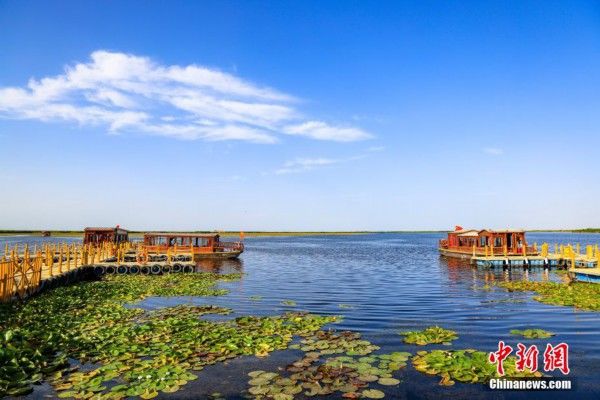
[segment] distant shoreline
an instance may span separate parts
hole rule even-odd
[[[380,234],[436,233],[445,233],[449,231],[425,230],[421,231],[415,230],[413,231],[408,230],[404,231],[244,231],[244,237],[293,236],[336,236],[357,235]],[[83,231],[49,230],[51,231],[35,230],[0,230],[0,236],[26,235],[35,236],[42,236],[42,232],[50,232],[51,236],[60,236],[78,237],[83,236]],[[539,229],[527,230],[527,232],[533,232],[538,233],[542,232],[557,233],[600,233],[600,228],[586,228],[582,229]],[[239,236],[240,231],[179,231],[189,233],[218,233],[222,236]],[[141,237],[146,232],[152,231],[129,231],[131,237]]]

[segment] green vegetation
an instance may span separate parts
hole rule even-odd
[[[341,333],[318,331],[312,335],[302,340],[300,345],[290,347],[298,348],[305,352],[304,357],[289,365],[281,372],[254,371],[249,373],[249,394],[258,400],[266,398],[284,400],[291,400],[296,395],[302,393],[306,396],[328,395],[334,393],[339,393],[347,399],[366,398],[381,399],[385,394],[380,390],[370,388],[371,383],[386,386],[394,386],[400,384],[400,380],[392,377],[394,372],[406,366],[410,354],[401,352],[376,355],[370,353],[380,348],[362,339],[359,334],[345,331]],[[330,354],[344,354],[333,358],[323,358]]]
[[[335,321],[336,317],[323,317],[300,313],[292,313],[269,317],[242,317],[227,321],[215,322],[199,319],[204,314],[227,314],[229,310],[211,306],[177,306],[150,312],[124,305],[151,296],[218,296],[227,292],[214,287],[218,281],[239,279],[240,275],[192,274],[149,276],[140,275],[108,276],[100,281],[82,283],[55,289],[22,303],[2,305],[0,312],[0,396],[28,394],[32,389],[31,385],[47,379],[63,398],[121,399],[127,397],[153,398],[160,392],[173,393],[197,376],[190,371],[199,371],[206,366],[244,355],[266,356],[273,350],[287,348],[294,335],[309,336],[326,324]],[[73,359],[85,367],[70,366],[69,359]]]
[[[458,338],[455,331],[449,330],[436,326],[432,326],[420,331],[416,331],[400,332],[401,335],[405,336],[404,341],[406,343],[420,345],[435,344],[442,343],[446,345],[450,345],[450,342]]]
[[[456,350],[447,351],[443,350],[423,351],[418,352],[412,359],[413,365],[416,370],[430,375],[437,375],[442,377],[439,385],[452,385],[457,381],[467,383],[487,383],[491,379],[500,377],[497,373],[496,366],[488,361],[488,354],[483,352],[470,349]],[[511,378],[541,376],[539,372],[532,373],[531,371],[527,370],[520,372],[516,370],[516,359],[513,357],[508,357],[504,362],[505,376]]]
[[[540,329],[527,329],[525,330],[512,330],[509,332],[513,335],[518,335],[528,339],[542,339],[551,337],[556,335],[554,333]]]
[[[299,349],[305,352],[316,352],[323,355],[344,353],[350,356],[361,355],[366,355],[380,348],[365,340],[360,340],[360,334],[351,332],[347,332],[337,333],[329,331],[318,331],[312,336],[304,339],[298,344],[290,346],[290,348]]]
[[[498,285],[510,291],[530,291],[538,293],[533,299],[540,302],[548,304],[566,306],[573,306],[579,309],[591,311],[600,311],[600,285],[591,283],[577,282],[568,284],[552,282],[514,281],[498,283]]]

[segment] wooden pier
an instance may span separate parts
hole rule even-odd
[[[600,250],[598,246],[587,245],[584,250],[580,245],[555,245],[554,251],[550,252],[548,244],[545,243],[541,245],[539,252],[537,244],[534,245],[535,251],[534,255],[516,255],[494,254],[493,250],[483,255],[473,255],[471,258],[471,263],[479,267],[492,268],[500,268],[509,269],[513,267],[522,267],[526,268],[535,267],[552,268],[577,269],[598,269],[600,266]]]
[[[150,254],[142,247],[130,242],[116,244],[112,243],[92,244],[53,244],[40,247],[21,246],[5,247],[4,254],[0,259],[0,302],[6,302],[16,299],[23,299],[36,293],[46,287],[65,280],[79,279],[95,275],[110,274],[153,274],[194,272],[196,267],[193,257],[192,249],[183,247],[169,249],[165,254],[159,253]]]
[[[600,283],[600,267],[597,266],[593,268],[574,268],[569,270],[569,274],[572,279],[582,282],[596,283]]]

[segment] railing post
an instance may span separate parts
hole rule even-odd
[[[62,274],[63,270],[63,249],[62,245],[59,245],[59,274]]]

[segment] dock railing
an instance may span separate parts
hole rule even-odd
[[[85,266],[113,258],[119,263],[123,261],[125,253],[136,249],[129,243],[116,244],[104,243],[99,245],[89,244],[74,244],[59,243],[55,244],[47,244],[42,246],[16,245],[11,247],[5,246],[4,253],[0,259],[0,301],[5,302],[17,298],[24,298],[33,294],[38,291],[43,280],[59,277]]]
[[[475,246],[471,245],[457,246],[449,246],[447,240],[439,240],[439,247],[442,249],[447,249],[467,253],[474,255],[496,256],[505,255],[509,253],[508,249],[504,246]],[[536,244],[520,248],[515,252],[510,250],[510,254],[529,255],[537,254],[539,250]]]

